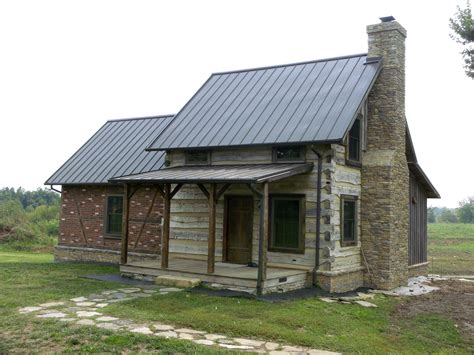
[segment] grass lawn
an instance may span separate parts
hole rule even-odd
[[[123,332],[113,332],[93,327],[81,327],[56,321],[48,321],[36,319],[31,315],[22,315],[17,312],[17,308],[35,305],[49,301],[68,299],[80,295],[86,295],[99,291],[124,286],[113,283],[82,279],[80,275],[118,272],[118,268],[111,266],[101,266],[86,264],[54,264],[52,254],[24,252],[16,252],[0,247],[0,354],[16,352],[22,353],[41,352],[105,352],[144,351],[148,352],[161,351],[170,353],[183,352],[187,353],[192,352],[209,353],[209,348],[204,347],[188,342],[151,337]]]
[[[474,275],[474,224],[445,224],[437,223],[435,224],[428,224],[428,257],[430,264],[430,272],[438,274]]]
[[[316,299],[309,299],[275,304],[246,299],[213,297],[185,292],[181,292],[113,304],[101,310],[105,314],[119,316],[124,319],[160,321],[222,334],[278,341],[286,343],[336,351],[372,353],[401,352],[415,352],[468,353],[474,345],[461,335],[453,322],[445,316],[423,312],[411,317],[395,314],[399,299],[379,296],[373,301],[379,308],[365,308],[355,305],[329,304]],[[165,339],[121,332],[115,332],[52,321],[39,320],[30,315],[21,315],[16,311],[20,307],[36,305],[43,302],[66,299],[118,287],[117,284],[79,278],[85,274],[113,273],[117,271],[116,267],[81,264],[54,264],[50,254],[17,253],[0,249],[0,352],[95,352],[154,351],[191,353],[196,352],[211,352],[210,348],[197,346],[190,342]]]

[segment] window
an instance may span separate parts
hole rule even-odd
[[[278,252],[299,253],[304,253],[304,225],[303,221],[304,215],[304,196],[298,195],[272,195],[270,198],[270,215],[271,221],[270,232],[270,241],[269,250]]]
[[[347,160],[355,162],[360,162],[361,152],[361,120],[359,116],[355,121],[350,131],[349,132],[348,139],[347,156]]]
[[[122,224],[123,202],[123,197],[117,195],[113,196],[107,196],[107,203],[106,226],[106,234],[120,236],[122,232]]]
[[[273,161],[277,162],[300,161],[300,162],[305,160],[304,157],[304,147],[302,146],[285,146],[283,147],[275,147],[273,150]]]
[[[204,165],[209,164],[210,160],[210,152],[201,150],[199,151],[191,151],[185,152],[185,163],[189,165]]]
[[[353,196],[341,196],[341,218],[342,224],[341,229],[341,245],[346,246],[357,245],[357,227],[358,229],[357,220],[357,197]]]

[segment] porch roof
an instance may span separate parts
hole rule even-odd
[[[109,182],[121,182],[125,183],[142,182],[169,183],[258,183],[275,181],[299,174],[308,172],[313,169],[313,163],[285,164],[276,164],[229,165],[199,166],[183,166],[170,168],[142,173],[111,178]]]

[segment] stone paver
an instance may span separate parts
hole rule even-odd
[[[285,354],[336,354],[319,350],[291,346],[274,342],[266,342],[258,339],[234,338],[219,334],[210,334],[204,331],[194,329],[174,327],[168,324],[156,323],[144,324],[146,323],[137,324],[130,320],[105,315],[96,311],[105,307],[112,303],[127,301],[143,297],[151,297],[155,295],[164,295],[169,293],[183,291],[183,289],[172,287],[151,289],[144,289],[135,287],[104,291],[99,294],[93,294],[88,297],[80,297],[72,298],[69,302],[59,301],[44,303],[38,306],[24,307],[17,311],[23,314],[34,314],[40,318],[56,319],[63,322],[72,322],[81,326],[94,326],[112,331],[127,330],[133,333],[168,338],[175,338],[201,345],[219,347],[223,349],[233,350],[241,352],[247,352]],[[363,295],[356,299],[360,302],[366,302]]]
[[[65,302],[50,302],[48,303],[44,303],[39,305],[39,307],[48,308],[52,307],[61,306],[65,304]]]
[[[356,300],[358,301],[353,302],[364,307],[368,307],[375,308],[378,306],[374,304],[366,301],[360,300]]]
[[[53,312],[51,313],[46,313],[38,315],[36,316],[39,318],[62,318],[66,317],[66,314],[61,312]]]

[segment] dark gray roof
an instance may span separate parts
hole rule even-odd
[[[175,117],[166,129],[147,149],[154,150],[193,148],[206,148],[230,146],[323,142],[338,142],[342,140],[352,124],[363,101],[368,94],[381,68],[381,58],[367,58],[366,54],[277,66],[213,74]]]
[[[68,160],[44,183],[48,185],[89,184],[105,184],[112,176],[125,175],[160,169],[164,162],[164,152],[148,152],[144,149],[155,139],[170,122],[173,115],[115,120],[108,121]]]
[[[230,183],[234,182],[243,183],[260,183],[266,181],[276,181],[291,176],[311,171],[313,168],[313,163],[302,163],[298,164],[280,164],[230,165],[198,166],[188,166],[169,168],[127,176],[123,176],[111,179],[110,182],[134,182],[183,183]]]

